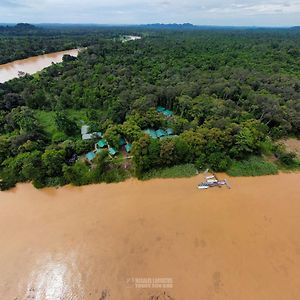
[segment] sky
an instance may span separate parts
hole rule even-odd
[[[0,0],[0,23],[16,23],[20,22],[37,23],[85,23],[108,24],[138,24],[161,23],[191,23],[199,25],[252,26],[289,26],[300,25],[300,0]]]

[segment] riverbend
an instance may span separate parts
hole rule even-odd
[[[19,77],[20,72],[23,73],[33,74],[49,66],[53,63],[58,63],[62,62],[63,55],[77,56],[80,50],[76,49],[73,49],[71,50],[61,51],[32,57],[20,60],[17,60],[6,64],[0,65],[0,83],[3,83],[12,79]]]

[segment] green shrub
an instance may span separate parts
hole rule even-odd
[[[178,178],[191,177],[193,176],[198,172],[193,164],[184,164],[182,165],[178,165],[176,166],[159,169],[155,169],[148,172],[144,174],[143,175],[141,179],[146,180],[154,178]]]
[[[288,153],[280,153],[278,159],[279,157],[280,162],[287,166],[291,166],[295,164],[295,159],[296,157],[295,153],[290,152]]]
[[[115,183],[123,181],[129,178],[130,177],[130,173],[123,169],[119,168],[114,168],[104,173],[103,178],[104,182],[109,183]]]
[[[278,173],[278,169],[276,165],[274,163],[268,162],[264,160],[260,157],[252,157],[248,159],[240,161],[234,161],[231,165],[227,172],[230,176],[256,176],[269,175],[276,174]]]

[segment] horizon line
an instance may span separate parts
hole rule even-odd
[[[178,26],[188,25],[196,27],[219,27],[224,28],[228,27],[243,28],[286,28],[299,27],[300,25],[245,25],[226,25],[204,24],[195,24],[187,22],[183,23],[162,23],[158,22],[154,23],[126,23],[128,24],[120,23],[94,23],[96,22],[88,23],[84,23],[68,22],[64,23],[58,22],[31,22],[21,21],[19,22],[0,22],[0,26],[3,25],[15,25],[20,24],[45,25],[78,25],[85,26],[89,25],[96,26],[111,26],[116,27],[125,26],[123,27],[130,26],[139,26],[160,25],[164,26],[171,25],[180,25]]]

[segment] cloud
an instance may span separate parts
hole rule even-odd
[[[36,23],[49,22],[74,23],[90,23],[123,24],[164,22],[165,23],[176,22],[180,23],[189,22],[196,24],[223,25],[289,25],[299,24],[300,4],[300,0],[0,0],[0,20],[3,22],[19,22],[23,21]]]
[[[9,0],[0,0],[0,7],[4,8],[8,7],[9,8],[15,9],[13,8],[23,7],[27,5],[24,3],[23,2],[25,1]]]

